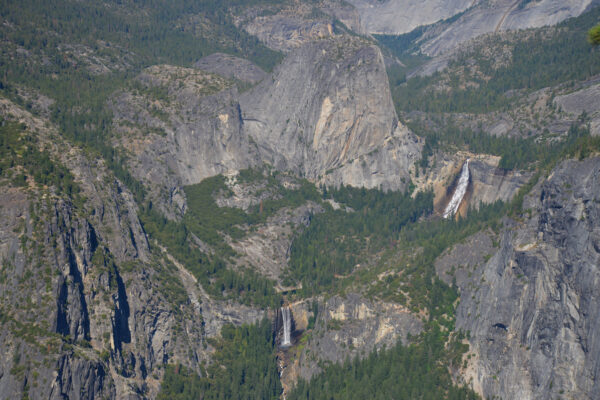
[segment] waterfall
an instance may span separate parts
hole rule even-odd
[[[451,199],[444,212],[443,217],[447,219],[453,216],[457,212],[467,190],[470,175],[469,170],[469,161],[468,158],[462,168],[461,175],[458,182],[457,186]]]
[[[283,346],[291,346],[291,324],[292,320],[291,313],[290,309],[286,307],[281,307],[281,313],[283,321],[283,336],[281,344]]]

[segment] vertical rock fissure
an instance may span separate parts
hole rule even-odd
[[[114,340],[115,349],[120,351],[122,348],[122,343],[131,343],[131,334],[128,321],[130,314],[130,310],[125,287],[122,279],[116,268],[113,271],[117,285],[117,291],[116,298],[114,298],[115,303],[114,316],[113,338]]]

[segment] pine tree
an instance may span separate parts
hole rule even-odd
[[[596,26],[589,30],[588,35],[589,41],[594,45],[600,45],[600,24]]]

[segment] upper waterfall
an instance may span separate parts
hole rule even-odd
[[[453,195],[444,212],[443,217],[447,219],[456,214],[461,203],[466,193],[469,181],[470,176],[469,169],[469,160],[468,158],[463,166],[459,180],[456,188]]]

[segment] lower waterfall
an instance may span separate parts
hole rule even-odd
[[[291,346],[291,326],[292,320],[291,313],[290,309],[286,307],[282,307],[281,312],[283,323],[283,336],[281,344],[283,346]]]
[[[466,193],[469,181],[470,176],[469,167],[469,161],[468,158],[462,168],[461,175],[454,193],[451,199],[444,212],[443,217],[447,219],[455,215]]]

